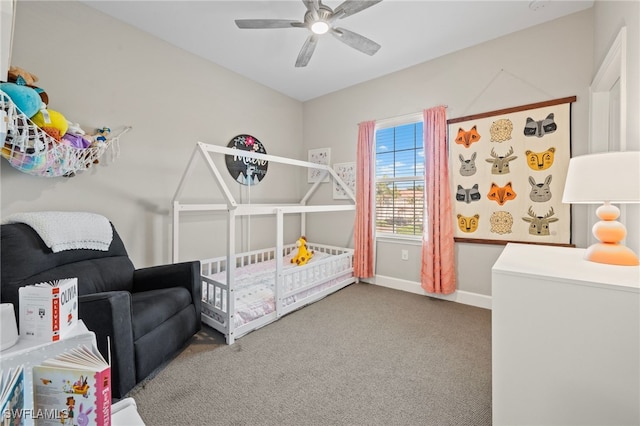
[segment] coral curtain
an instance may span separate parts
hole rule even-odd
[[[372,188],[374,176],[374,165],[372,161],[375,130],[375,121],[368,121],[359,124],[357,147],[356,170],[356,211],[354,235],[354,273],[357,278],[374,277],[374,267],[373,263],[374,253],[374,243],[373,192]]]
[[[454,257],[454,234],[450,196],[448,161],[446,107],[439,106],[423,111],[424,125],[425,186],[425,213],[422,248],[421,287],[429,293],[451,294],[456,290],[456,283]]]

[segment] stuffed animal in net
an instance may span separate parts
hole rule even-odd
[[[108,137],[112,130],[108,127],[102,127],[104,128],[97,129],[97,133],[96,134],[92,136],[93,140],[92,142],[92,146],[100,146],[100,144],[106,144]]]
[[[48,104],[49,102],[47,93],[42,89],[34,84],[40,80],[35,74],[31,73],[24,69],[16,66],[10,66],[7,77],[7,82],[14,83],[21,86],[25,86],[33,89],[37,92],[40,97],[42,102]],[[22,112],[26,115],[25,111]]]
[[[68,122],[62,113],[48,108],[41,108],[36,114],[31,117],[31,121],[46,133],[57,141],[59,142],[68,129]]]
[[[291,259],[291,263],[295,263],[299,266],[305,265],[314,255],[314,250],[308,250],[306,244],[306,236],[301,236],[296,243],[298,250],[297,254]]]
[[[16,66],[10,66],[8,73],[8,82],[16,82],[23,81],[18,84],[25,84],[29,86],[34,86],[39,80],[35,74],[31,73],[24,69]]]
[[[29,86],[8,82],[0,82],[0,89],[2,98],[6,102],[5,96],[9,98],[20,112],[29,118],[35,115],[42,107],[43,103],[37,91]]]
[[[107,143],[110,132],[111,134],[111,129],[109,127],[105,127],[96,129],[96,133],[88,138],[91,142],[91,147],[95,148],[99,148],[104,147]],[[93,164],[99,164],[99,158],[93,158]]]

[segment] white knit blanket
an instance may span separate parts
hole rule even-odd
[[[110,223],[106,217],[95,213],[83,212],[45,211],[41,212],[16,213],[9,216],[5,222],[10,223],[25,223],[34,229],[40,236],[47,246],[54,252],[76,249],[88,249],[104,251],[108,251],[113,237],[113,231]]]

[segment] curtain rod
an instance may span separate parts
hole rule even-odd
[[[395,120],[402,120],[418,114],[421,114],[423,110],[414,112],[391,117],[381,118],[375,119],[375,123],[381,122]],[[449,105],[440,105],[447,109]]]

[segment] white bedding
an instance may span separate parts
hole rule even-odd
[[[275,281],[276,259],[252,264],[236,268],[234,288],[235,300],[235,327],[239,326],[270,313],[276,310],[274,293]],[[283,270],[299,267],[290,261],[295,253],[283,257]],[[209,276],[209,278],[222,283],[226,283],[226,270]],[[309,261],[309,265],[331,255],[321,252],[316,252]],[[221,297],[220,293],[216,295],[210,294],[207,302],[220,306],[219,301],[212,299]],[[284,301],[284,305],[294,302],[297,298],[293,297]]]

